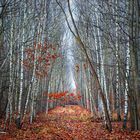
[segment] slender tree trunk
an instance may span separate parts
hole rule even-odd
[[[21,115],[22,102],[23,88],[24,81],[23,77],[24,79],[23,67],[24,53],[24,49],[25,35],[25,21],[26,15],[25,10],[26,12],[26,7],[24,2],[22,2],[23,10],[22,12],[24,13],[23,18],[23,22],[22,27],[23,25],[22,29],[23,27],[22,32],[22,42],[20,52],[21,50],[20,59],[20,88],[19,92],[18,107],[18,115],[16,119],[16,124],[18,128],[21,128],[21,124],[22,126],[21,121],[21,117],[22,113]]]
[[[36,88],[37,88],[36,85],[37,87],[36,83],[37,85],[37,80],[35,76],[37,75],[35,75],[36,69],[36,65],[37,61],[36,63],[37,59],[37,44],[34,44],[34,49],[35,47],[34,54],[34,60],[33,64],[34,62],[33,67],[33,71],[32,80],[31,84],[32,82],[31,87],[32,87],[31,90],[32,90],[31,93],[29,92],[31,91],[27,91],[31,94],[31,96],[30,94],[31,97],[30,113],[30,123],[32,123],[34,118],[34,103]],[[27,102],[26,103],[27,105]]]
[[[116,16],[115,21],[115,26],[116,24],[115,30],[116,34],[115,47],[115,51],[116,55],[115,53],[116,57],[116,102],[117,116],[117,120],[120,121],[121,120],[120,109],[120,96],[119,83],[119,79],[120,81],[119,76],[119,40],[118,42],[119,38],[119,28],[118,23],[119,21],[118,16]],[[118,8],[119,4],[118,0],[115,0],[116,7],[115,8],[115,12],[117,15],[118,11]]]
[[[110,115],[110,113],[109,102],[107,90],[106,79],[105,75],[104,62],[102,46],[101,37],[100,38],[101,34],[99,28],[97,28],[98,43],[98,47],[99,45],[98,49],[96,46],[97,50],[97,56],[99,52],[98,60],[99,58],[98,63],[99,65],[100,63],[100,73],[99,71],[100,75],[99,77],[100,79],[100,83],[103,91],[104,91],[107,103],[107,107]],[[96,8],[95,18],[96,16],[97,26],[99,26],[99,18],[97,12],[98,12]],[[95,33],[95,37],[96,39],[96,35]]]
[[[129,76],[129,73],[130,69],[129,71],[130,67],[129,69],[130,61],[130,53],[129,46],[130,48],[129,44],[129,42],[126,47],[127,47],[126,54],[126,65],[125,80],[125,95],[123,96],[125,96],[124,111],[124,118],[123,127],[125,130],[127,121],[128,113],[128,93],[129,91],[128,82],[129,78],[128,80]]]
[[[8,101],[6,111],[6,115],[5,124],[9,118],[10,119],[10,123],[11,123],[12,115],[13,108],[12,107],[13,95],[12,91],[13,79],[13,31],[14,33],[13,29],[13,21],[11,21],[12,23],[11,23],[10,38],[10,43],[9,50],[10,48],[9,59],[9,64],[10,62],[9,67],[9,88],[8,97]],[[11,17],[12,19],[12,16]]]

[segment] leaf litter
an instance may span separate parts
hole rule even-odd
[[[69,106],[61,107],[62,106],[56,107],[56,108],[49,111],[48,114],[43,113],[39,113],[36,118],[36,119],[33,124],[29,124],[29,121],[25,122],[22,128],[23,129],[17,129],[14,123],[8,128],[6,133],[0,133],[0,140],[139,140],[140,138],[140,131],[130,131],[129,129],[125,130],[122,129],[122,122],[112,122],[113,130],[110,134],[103,126],[103,125],[102,121],[92,120],[92,113],[86,109],[80,106],[74,105]]]

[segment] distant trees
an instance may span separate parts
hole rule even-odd
[[[73,74],[75,74],[76,92],[80,90],[80,104],[86,107],[99,116],[103,116],[106,127],[111,131],[111,120],[116,113],[118,122],[123,118],[124,122],[123,127],[126,128],[127,119],[131,119],[131,126],[132,130],[140,130],[140,83],[140,46],[140,2],[137,0],[132,0],[128,1],[124,0],[110,0],[106,1],[90,0],[70,0],[63,1],[57,0],[44,0],[40,1],[32,0],[29,1],[25,0],[1,0],[0,3],[0,116],[6,115],[5,124],[15,119],[18,127],[21,127],[27,113],[30,113],[30,124],[34,119],[37,112],[43,110],[48,111],[48,108],[54,107],[60,103],[57,99],[49,103],[49,98],[62,96],[62,94],[58,94],[66,91],[66,82],[68,78],[66,64],[67,63],[65,55],[67,55],[64,50],[64,44],[61,42],[65,41],[66,35],[69,30],[73,36],[71,41],[73,45],[71,50],[74,60]],[[64,28],[66,22],[68,25]],[[56,92],[56,96],[52,94]]]
[[[122,120],[121,114],[124,114],[124,128],[126,125],[126,121],[128,116],[128,112],[130,112],[131,124],[131,129],[138,129],[138,107],[139,101],[137,100],[139,96],[138,91],[138,62],[139,62],[137,53],[139,50],[137,46],[139,43],[139,35],[138,31],[139,25],[139,1],[129,1],[131,2],[115,0],[105,1],[80,1],[72,1],[72,2],[68,1],[66,2],[65,7],[68,7],[69,13],[65,10],[64,5],[59,0],[57,2],[65,16],[67,21],[67,15],[68,16],[69,14],[71,18],[71,22],[67,22],[70,30],[74,35],[76,40],[79,44],[84,55],[83,58],[79,54],[80,59],[78,60],[75,56],[77,63],[83,64],[84,62],[88,62],[90,67],[90,72],[94,75],[90,76],[93,77],[89,83],[95,86],[100,85],[95,91],[89,89],[88,94],[93,97],[94,100],[96,100],[98,109],[102,109],[101,105],[103,101],[107,109],[103,111],[109,112],[110,116],[116,111],[118,120]],[[85,88],[81,83],[81,92],[84,98],[87,96],[87,91],[84,92]],[[94,94],[96,94],[101,91],[103,94],[102,102]],[[79,65],[79,72],[84,73],[83,69],[83,65]],[[94,106],[95,102],[96,101],[92,101],[90,106]],[[86,101],[83,97],[83,103],[86,107]],[[99,81],[94,83],[92,80]],[[133,94],[132,91],[131,84],[133,87]],[[79,78],[82,76],[85,74],[81,74]]]
[[[47,100],[42,106],[38,105],[43,101],[40,101],[44,98],[43,93],[48,88],[48,84],[44,85],[44,81],[49,81],[49,75],[52,64],[59,65],[60,59],[61,59],[58,55],[62,54],[61,53],[59,46],[61,36],[59,35],[61,30],[59,23],[56,18],[57,14],[59,17],[59,11],[53,13],[51,10],[55,8],[52,0],[45,0],[40,2],[34,0],[29,2],[25,0],[20,1],[16,0],[11,1],[0,1],[0,32],[1,30],[0,39],[0,53],[0,69],[1,73],[0,77],[0,103],[1,108],[0,112],[2,116],[6,114],[5,120],[5,124],[12,121],[12,118],[16,120],[17,127],[20,128],[25,118],[25,116],[29,111],[30,115],[30,122],[32,122],[35,116],[37,111],[42,110],[46,104]],[[57,63],[54,62],[58,57]],[[43,74],[47,72],[46,76]],[[47,63],[49,65],[44,65]]]

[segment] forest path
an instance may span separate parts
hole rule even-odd
[[[13,127],[8,131],[10,135],[6,135],[2,137],[0,136],[0,140],[125,140],[139,140],[140,138],[140,134],[139,132],[135,132],[123,131],[121,128],[122,123],[113,123],[113,130],[110,134],[107,130],[105,130],[101,122],[95,121],[94,122],[90,119],[91,117],[91,113],[87,110],[79,106],[73,106],[60,107],[56,107],[56,108],[49,111],[47,116],[43,113],[38,114],[36,119],[32,125],[28,124],[30,123],[25,123],[22,128],[21,130],[17,129]]]

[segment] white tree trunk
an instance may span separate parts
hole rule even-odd
[[[34,111],[34,102],[36,89],[37,87],[36,88],[37,84],[37,80],[35,76],[36,66],[37,52],[35,48],[34,56],[34,60],[33,73],[32,77],[31,86],[33,88],[29,88],[31,89],[31,100],[30,113],[30,123],[34,122],[33,121],[34,113],[33,115]],[[30,94],[30,91],[28,91],[28,94]]]
[[[25,24],[26,12],[26,7],[24,2],[22,3],[24,15],[23,20],[23,22],[22,27],[23,25],[22,34],[22,40],[21,44],[22,42],[21,47],[21,49],[20,52],[21,50],[20,57],[21,55],[20,60],[20,89],[19,94],[18,109],[18,114],[17,119],[21,119],[21,111],[22,101],[23,87],[23,81],[24,83],[23,78],[24,78],[23,75],[24,77],[23,71],[24,73],[23,69],[23,65],[24,55],[24,49],[25,35],[25,26],[24,28]]]
[[[128,80],[130,68],[130,51],[129,46],[130,48],[129,44],[129,40],[128,39],[126,54],[126,65],[125,80],[125,96],[124,111],[124,122],[123,127],[126,128],[126,125],[128,113],[128,95],[129,89],[128,84]]]
[[[95,41],[96,45],[95,43],[97,55],[97,64],[101,65],[100,66],[100,70],[98,70],[99,68],[99,66],[97,67],[97,73],[100,80],[100,83],[102,87],[103,92],[104,91],[107,103],[107,107],[110,115],[110,113],[109,102],[107,90],[106,79],[105,75],[104,62],[104,56],[102,48],[101,37],[100,31],[98,27],[97,29],[97,35],[95,34]],[[97,13],[98,12],[96,8],[96,10],[95,14],[97,25],[98,26],[99,26],[99,17]],[[98,36],[98,42],[96,37],[97,36]],[[103,104],[102,107],[103,109]],[[98,46],[99,44],[99,48]],[[97,42],[99,43],[96,43]]]
[[[115,24],[116,28],[115,26],[115,31],[116,37],[115,35],[116,38],[115,43],[115,47],[116,51],[115,49],[116,61],[116,102],[118,119],[119,121],[121,119],[120,114],[120,100],[119,85],[119,41],[118,43],[119,35],[119,29],[118,20],[118,16],[116,16],[115,20]],[[115,8],[115,12],[117,15],[118,5],[118,0],[115,0],[116,7]]]

